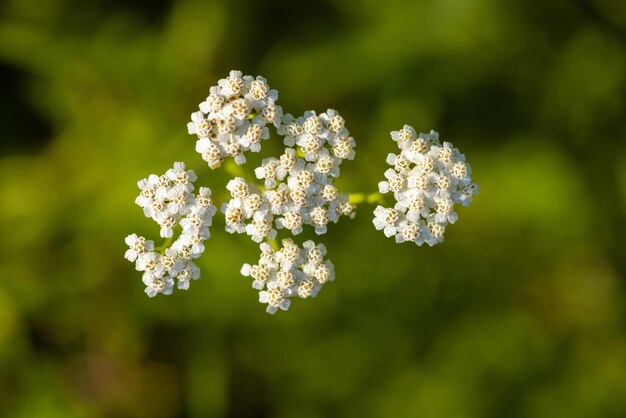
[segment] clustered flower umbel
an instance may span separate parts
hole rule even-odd
[[[304,299],[316,296],[323,284],[334,280],[334,268],[331,260],[323,260],[327,252],[324,244],[315,244],[312,240],[306,241],[301,248],[289,238],[282,240],[282,247],[275,251],[269,243],[260,243],[261,253],[258,263],[254,265],[244,264],[241,270],[241,274],[253,278],[252,287],[259,290],[259,302],[267,304],[266,312],[273,314],[279,309],[287,310],[290,305],[292,297],[296,296]]]
[[[269,87],[265,78],[261,77],[243,76],[240,71],[231,71],[227,78],[219,80],[218,85],[210,88],[208,97],[199,106],[199,111],[192,113],[191,117],[192,121],[187,124],[189,134],[197,134],[196,150],[212,169],[218,168],[226,156],[233,157],[236,164],[244,164],[246,160],[244,151],[259,152],[261,149],[261,140],[269,139],[269,131],[266,125],[271,124],[278,128],[282,115],[282,108],[276,104],[278,97],[278,92]]]
[[[161,238],[173,238],[174,228],[180,227],[182,231],[172,245],[160,252],[155,250],[154,243],[144,237],[133,234],[126,237],[125,241],[129,248],[124,257],[135,264],[137,270],[143,272],[142,280],[146,286],[145,291],[148,296],[152,297],[159,293],[172,294],[175,278],[177,287],[182,290],[188,290],[190,279],[197,280],[200,276],[200,270],[192,260],[200,256],[204,251],[204,241],[210,237],[209,228],[216,210],[211,198],[211,189],[202,186],[195,196],[193,193],[196,176],[193,170],[186,170],[185,163],[177,162],[164,175],[158,176],[153,174],[137,183],[141,192],[134,202],[143,208],[145,216],[151,218],[159,224]]]
[[[384,172],[386,180],[378,183],[380,194],[392,193],[396,203],[392,208],[378,205],[374,212],[374,225],[377,230],[382,230],[387,237],[395,237],[397,243],[412,242],[421,246],[424,242],[431,246],[442,242],[447,225],[456,222],[458,216],[454,210],[455,203],[466,206],[470,204],[474,195],[478,193],[478,185],[471,180],[471,167],[466,161],[465,156],[449,142],[440,143],[438,133],[432,130],[429,134],[421,133],[418,136],[412,126],[406,125],[400,130],[391,132],[392,139],[396,141],[400,150],[400,154],[388,154],[387,163],[393,167]]]
[[[197,136],[196,150],[211,169],[218,169],[228,156],[240,165],[246,162],[245,152],[261,152],[261,141],[270,137],[269,126],[273,126],[286,147],[281,155],[264,159],[253,172],[262,185],[249,182],[243,177],[234,177],[226,186],[231,198],[220,207],[225,219],[225,230],[230,233],[247,234],[255,242],[260,243],[261,253],[257,264],[244,264],[240,273],[253,279],[252,287],[259,291],[259,301],[267,305],[266,311],[272,314],[280,310],[287,310],[293,297],[315,297],[324,284],[334,279],[334,267],[330,260],[325,260],[326,247],[309,240],[299,246],[290,238],[282,239],[282,248],[274,241],[280,229],[296,237],[308,225],[319,235],[326,234],[329,222],[335,223],[343,216],[354,217],[355,207],[350,203],[348,194],[339,191],[333,182],[340,174],[341,162],[354,159],[356,144],[346,128],[344,119],[332,108],[321,114],[309,110],[299,117],[285,114],[277,104],[278,92],[269,87],[265,78],[244,75],[239,71],[231,71],[228,77],[209,89],[209,95],[191,116],[187,132]],[[387,180],[379,183],[380,194],[392,192],[397,203],[392,208],[376,207],[374,225],[389,237],[395,236],[397,242],[413,241],[419,246],[425,242],[431,246],[442,241],[447,224],[456,222],[455,204],[469,205],[479,186],[471,181],[471,169],[464,156],[448,142],[440,143],[436,132],[417,135],[412,127],[405,125],[403,129],[390,133],[400,149],[400,154],[389,154],[387,162],[394,167],[384,172]],[[163,176],[152,175],[138,182],[140,193],[135,202],[160,226],[160,236],[169,240],[159,248],[144,237],[133,234],[126,237],[127,250],[125,256],[141,272],[147,295],[171,294],[175,284],[179,289],[188,290],[190,280],[200,278],[200,270],[193,261],[205,251],[204,241],[210,237],[209,227],[217,210],[208,187],[200,187],[197,194],[193,193],[196,174],[177,161]]]

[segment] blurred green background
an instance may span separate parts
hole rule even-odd
[[[432,417],[626,417],[626,258],[624,250],[626,199],[626,7],[622,0],[520,1],[474,0],[284,2],[279,0],[243,1],[4,0],[0,5],[0,229],[0,417]],[[371,227],[372,206],[360,206],[356,219],[332,225],[324,238],[338,278],[313,300],[295,300],[289,311],[269,316],[238,268],[258,256],[258,247],[248,237],[227,235],[218,219],[200,264],[203,277],[186,292],[150,299],[144,295],[140,275],[123,257],[125,236],[135,231],[158,240],[158,229],[134,204],[137,180],[151,173],[162,173],[175,161],[184,161],[219,194],[228,178],[222,170],[211,172],[196,152],[185,125],[209,88],[232,69],[267,77],[285,111],[298,115],[308,109],[338,108],[357,142],[357,159],[342,166],[341,189],[355,192],[374,191],[386,168],[385,155],[395,149],[388,132],[408,123],[420,131],[437,130],[466,154],[482,191],[470,208],[459,208],[460,221],[448,229],[445,244],[432,248],[396,244]],[[281,149],[277,139],[264,143],[263,157]]]

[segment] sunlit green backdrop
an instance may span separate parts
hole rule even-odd
[[[626,8],[622,0],[499,1],[495,0],[357,1],[238,1],[7,0],[0,3],[0,407],[1,417],[282,417],[442,417],[626,417],[626,39]],[[123,257],[125,236],[135,231],[158,240],[158,229],[134,204],[137,180],[151,173],[162,173],[175,161],[185,161],[219,195],[229,177],[221,171],[211,172],[196,152],[185,125],[210,86],[232,69],[265,76],[280,93],[279,102],[288,113],[338,108],[357,142],[357,159],[343,165],[339,187],[352,192],[374,191],[394,147],[388,133],[409,122],[419,131],[437,130],[466,154],[482,191],[470,208],[459,209],[460,222],[449,227],[444,244],[433,248],[396,244],[371,227],[372,206],[359,206],[357,217],[332,226],[324,238],[338,277],[313,300],[295,300],[288,312],[267,315],[248,279],[239,275],[240,264],[254,261],[259,249],[247,236],[229,236],[218,219],[200,264],[203,276],[189,291],[148,299],[139,274]],[[281,142],[275,137],[264,145],[263,157],[279,151]]]

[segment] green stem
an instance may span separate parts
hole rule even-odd
[[[160,245],[154,249],[162,254],[164,254],[165,249],[169,248],[173,240],[173,236],[168,238]]]
[[[230,176],[237,177],[246,177],[246,173],[242,165],[237,165],[231,157],[224,162],[224,167],[226,171]]]
[[[266,239],[266,241],[271,244],[271,245],[274,250],[275,251],[279,251],[280,248],[278,243],[276,239],[269,239],[270,238]]]
[[[377,192],[372,193],[349,193],[349,202],[354,205],[365,204],[373,205],[376,204],[384,204],[385,202],[383,195]]]

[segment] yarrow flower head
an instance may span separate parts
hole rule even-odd
[[[262,165],[255,170],[256,177],[265,181],[265,197],[270,203],[271,213],[279,217],[276,222],[277,229],[285,228],[295,235],[302,231],[302,225],[310,225],[314,227],[317,234],[325,234],[328,223],[338,221],[341,216],[354,217],[354,207],[348,203],[348,195],[337,190],[334,184],[334,179],[340,176],[340,166],[344,160],[354,158],[356,145],[345,126],[344,120],[333,108],[319,115],[312,111],[306,111],[303,116],[296,118],[289,114],[285,115],[277,132],[284,137],[284,143],[287,147],[279,158],[270,158],[263,160]]]
[[[196,150],[212,169],[218,168],[226,157],[232,157],[237,164],[242,164],[246,162],[245,151],[259,152],[261,148],[261,141],[269,138],[269,131],[266,125],[279,126],[282,115],[282,108],[276,104],[278,97],[278,91],[269,88],[266,79],[260,76],[255,77],[243,74],[239,71],[231,71],[227,78],[219,80],[218,85],[210,88],[208,97],[199,106],[199,111],[192,113],[191,120],[187,125],[189,134],[195,134],[198,138],[196,145]]]
[[[274,239],[280,229],[288,230],[292,235],[299,235],[305,226],[312,226],[318,235],[326,233],[329,223],[338,221],[341,216],[354,217],[354,208],[349,202],[348,195],[337,190],[333,180],[340,175],[340,166],[344,159],[354,159],[355,141],[349,136],[343,118],[333,109],[319,115],[312,111],[306,111],[303,117],[295,118],[289,114],[285,115],[277,130],[280,135],[284,135],[284,144],[288,146],[280,156],[267,158],[254,171],[257,178],[264,181],[264,191],[241,177],[233,178],[226,187],[231,194],[231,200],[220,207],[226,218],[226,231],[230,233],[246,233],[256,242],[261,242],[265,239]]]
[[[473,196],[479,192],[478,185],[471,180],[471,168],[464,155],[449,142],[440,143],[438,133],[434,131],[417,134],[411,126],[405,125],[401,130],[392,132],[391,136],[401,152],[388,155],[387,162],[391,167],[384,173],[385,179],[378,184],[380,194],[392,193],[396,204],[392,207],[377,206],[374,212],[374,225],[377,230],[382,230],[387,237],[395,237],[397,242],[413,242],[418,245],[425,243],[432,246],[443,241],[445,230],[448,224],[455,223],[458,217],[454,209],[455,204],[467,206],[471,203]]]
[[[145,216],[149,217],[159,224],[161,237],[172,239],[175,228],[179,228],[181,233],[171,246],[155,252],[154,242],[133,233],[124,239],[129,248],[124,257],[135,263],[136,269],[143,272],[142,278],[145,285],[145,291],[151,298],[159,293],[171,294],[175,284],[182,290],[188,289],[190,280],[197,280],[200,276],[199,269],[192,260],[200,256],[204,251],[204,241],[210,237],[209,228],[216,210],[211,198],[211,189],[202,186],[195,196],[193,193],[196,176],[192,170],[187,170],[184,163],[178,162],[162,176],[152,175],[138,182],[140,193],[136,200],[136,204],[143,208]]]
[[[316,244],[312,241],[306,241],[301,248],[290,239],[284,239],[279,250],[275,251],[268,242],[260,244],[261,254],[257,263],[253,265],[246,263],[241,267],[241,275],[253,278],[252,287],[259,291],[259,302],[267,305],[266,312],[273,314],[279,310],[287,310],[291,303],[291,298],[296,297],[302,298],[315,297],[323,285],[328,282],[334,280],[334,266],[330,260],[325,260],[326,250],[324,244]]]
[[[208,95],[199,105],[187,125],[188,133],[197,136],[195,147],[211,169],[218,169],[227,157],[239,165],[246,163],[246,152],[260,153],[262,141],[270,138],[270,128],[280,137],[285,147],[281,154],[265,158],[253,171],[259,185],[246,178],[244,169],[228,164],[229,173],[236,173],[225,186],[229,196],[218,205],[225,221],[225,231],[232,234],[245,234],[260,245],[261,253],[256,264],[244,264],[240,274],[252,278],[252,287],[259,292],[259,300],[270,314],[289,308],[292,298],[315,297],[323,285],[334,279],[334,268],[323,244],[308,240],[300,246],[290,238],[282,239],[280,248],[276,241],[279,233],[295,236],[310,228],[318,235],[326,234],[330,224],[345,216],[354,218],[355,202],[366,200],[370,203],[381,195],[345,194],[334,183],[340,175],[342,162],[355,158],[356,143],[350,135],[343,117],[333,108],[321,113],[309,110],[296,118],[277,105],[278,92],[270,88],[265,77],[244,75],[239,71],[232,71],[209,90]],[[437,132],[417,134],[411,126],[390,133],[400,151],[387,156],[389,166],[378,186],[380,194],[391,194],[396,202],[392,207],[377,206],[374,212],[374,227],[399,242],[434,245],[442,241],[447,225],[458,220],[454,205],[469,205],[478,188],[471,178],[471,168],[461,153],[448,142],[440,143]],[[162,175],[153,174],[137,182],[140,192],[135,201],[145,215],[159,225],[159,235],[166,241],[160,246],[142,236],[131,234],[124,239],[127,246],[124,256],[141,272],[146,295],[171,294],[175,288],[187,290],[191,280],[198,280],[201,272],[193,260],[203,255],[216,207],[209,187],[200,187],[195,194],[196,173],[180,161]]]

